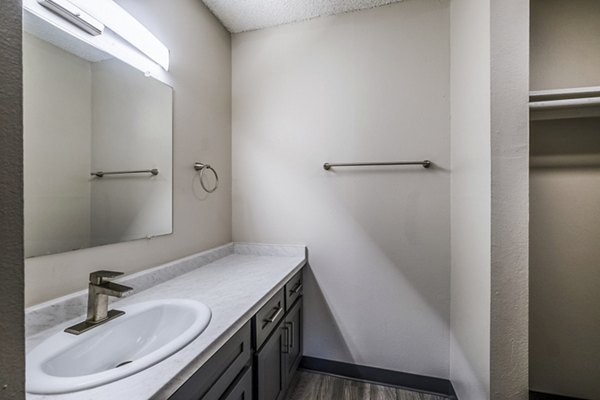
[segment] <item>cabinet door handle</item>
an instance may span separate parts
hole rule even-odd
[[[293,294],[297,294],[301,289],[302,291],[303,286],[301,282],[299,282],[290,292]]]
[[[287,326],[283,326],[282,329],[285,330],[286,334],[285,335],[285,343],[283,344],[283,348],[282,352],[285,354],[289,353],[290,345],[289,347],[290,339],[290,330]]]
[[[288,341],[290,349],[294,348],[294,322],[292,321],[285,323],[289,325],[290,325],[289,331],[290,335],[289,341]]]
[[[270,317],[265,318],[263,321],[269,323],[271,323],[275,321],[283,311],[283,309],[282,307],[278,307],[273,313]]]

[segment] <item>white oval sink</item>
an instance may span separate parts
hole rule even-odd
[[[56,394],[72,392],[91,388],[121,379],[143,370],[163,360],[181,349],[197,337],[207,326],[211,317],[211,310],[202,303],[190,300],[157,300],[119,307],[126,314],[79,335],[60,332],[50,337],[35,348],[27,356],[27,366],[26,387],[28,392],[38,394]]]

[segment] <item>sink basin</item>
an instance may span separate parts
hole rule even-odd
[[[108,322],[80,335],[73,335],[62,331],[50,337],[32,350],[27,356],[27,365],[26,388],[29,393],[40,394],[56,394],[73,392],[98,386],[124,378],[143,370],[161,361],[175,353],[195,339],[207,326],[211,317],[211,311],[205,304],[196,301],[171,299],[145,302],[117,308],[126,312],[124,315]]]

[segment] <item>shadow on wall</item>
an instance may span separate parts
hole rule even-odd
[[[305,320],[304,325],[305,332],[304,335],[306,337],[308,333],[312,331],[313,324],[320,326],[334,322],[331,329],[323,331],[325,334],[319,336],[319,350],[317,353],[319,358],[336,359],[341,356],[345,360],[353,360],[352,353],[341,330],[340,330],[335,317],[327,300],[313,273],[311,266],[308,263],[304,275],[304,302],[306,308],[320,311],[315,315],[319,318]],[[341,349],[334,355],[328,353],[331,348]]]
[[[600,124],[600,118],[586,118],[584,119],[573,119],[534,121],[531,124],[531,168],[566,168],[570,169],[585,168],[600,168],[600,138],[597,131]]]
[[[387,266],[393,269],[389,272],[408,284],[445,326],[449,326],[449,295],[450,267],[449,248],[450,244],[449,201],[443,195],[449,192],[449,170],[435,164],[429,169],[414,167],[336,171],[335,182],[343,191],[350,189],[350,184],[356,192],[355,196],[342,195],[332,199],[338,208],[342,205],[346,211],[345,216],[353,221],[354,228],[361,233],[369,244],[378,250],[382,262],[372,265],[364,265],[370,268]],[[360,195],[369,192],[370,196]]]
[[[325,176],[326,196],[319,190],[304,190],[304,200],[308,210],[318,207],[335,211],[321,225],[335,225],[339,235],[308,243],[311,250],[311,261],[314,265],[307,277],[306,291],[307,307],[311,315],[307,322],[310,356],[442,377],[446,377],[443,355],[449,343],[449,283],[450,279],[449,240],[449,205],[444,196],[444,186],[449,184],[448,171],[443,168],[417,170],[363,170],[334,172]],[[298,225],[288,218],[289,226]],[[319,337],[310,337],[317,331]],[[322,196],[312,197],[320,191]]]

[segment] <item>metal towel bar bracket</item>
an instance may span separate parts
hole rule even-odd
[[[123,171],[119,171],[105,172],[103,171],[91,172],[90,176],[97,176],[95,177],[101,178],[106,175],[113,175],[132,174],[149,173],[155,176],[159,174],[159,170],[157,169],[151,169],[149,170],[139,170]]]
[[[330,170],[334,167],[347,167],[370,166],[388,166],[411,165],[420,165],[425,168],[430,168],[433,163],[429,160],[425,160],[423,161],[418,161],[396,162],[376,162],[354,163],[326,163],[322,166],[326,170]]]

